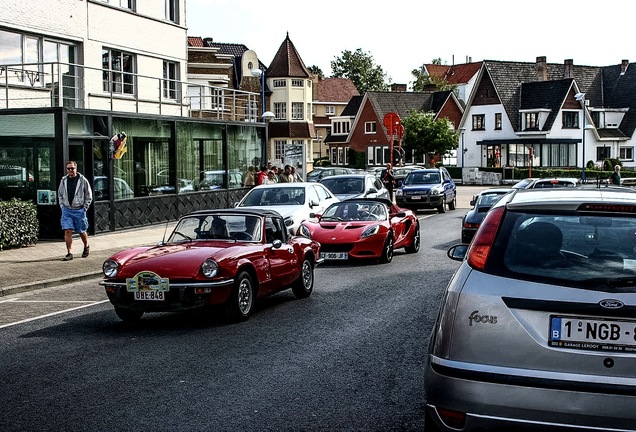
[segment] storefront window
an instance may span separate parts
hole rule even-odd
[[[263,157],[263,152],[261,136],[264,132],[263,128],[230,125],[228,128],[228,171],[229,175],[228,188],[230,189],[243,187],[244,183],[245,174],[254,161],[260,161]]]

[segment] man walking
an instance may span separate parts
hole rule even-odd
[[[87,231],[88,227],[88,221],[86,213],[92,201],[92,189],[87,179],[77,171],[77,163],[69,160],[66,164],[66,174],[61,180],[58,190],[59,203],[62,212],[61,221],[61,226],[64,231],[64,238],[66,245],[67,253],[62,261],[69,261],[73,259],[72,246],[72,240],[73,231],[79,234],[84,246],[82,257],[89,257],[89,244]]]
[[[389,199],[393,202],[393,191],[395,178],[394,177],[392,169],[392,164],[387,162],[386,168],[382,170],[381,175],[381,179],[385,187],[389,193]]]

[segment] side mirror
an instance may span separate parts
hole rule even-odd
[[[448,249],[447,254],[448,257],[453,260],[459,261],[463,261],[466,255],[469,245],[467,244],[457,244]]]
[[[475,201],[473,198],[469,203],[469,205],[473,206],[475,205]]]
[[[312,208],[319,205],[319,203],[318,202],[314,200],[310,200],[309,202],[309,206]]]
[[[373,194],[378,193],[377,189],[376,189],[373,187],[372,187],[366,192],[367,196],[369,194]]]

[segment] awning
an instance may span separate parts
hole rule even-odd
[[[520,139],[500,140],[486,140],[476,141],[476,145],[497,146],[512,144],[532,145],[535,144],[577,144],[581,142],[581,139],[559,138],[518,138]]]

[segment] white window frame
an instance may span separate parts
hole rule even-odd
[[[335,115],[336,111],[335,110],[335,106],[329,105],[325,107],[325,112],[327,116],[331,115]]]
[[[291,82],[291,86],[294,87],[304,87],[304,83],[302,79],[292,79]]]
[[[622,161],[633,161],[634,159],[634,147],[630,146],[621,146],[619,149],[619,159]]]
[[[377,133],[377,125],[375,121],[370,121],[372,122],[365,122],[365,134],[373,134]]]
[[[163,60],[163,77],[164,79],[162,83],[163,89],[163,97],[172,100],[176,100],[180,99],[179,90],[179,85],[180,77],[179,79],[180,68],[179,63]]]
[[[275,140],[274,143],[274,159],[277,160],[283,160],[284,156],[284,149],[287,142],[286,140]]]
[[[303,114],[304,112],[304,107],[302,102],[292,102],[292,106],[291,119],[294,120],[303,120],[304,118]]]
[[[287,111],[286,113],[287,103],[285,102],[275,102],[274,105],[274,109],[275,119],[280,120],[286,120],[287,118]]]
[[[109,93],[127,95],[136,95],[136,55],[133,53],[102,47],[102,54],[103,76],[103,90]],[[129,58],[129,64],[126,66],[126,58]]]
[[[165,0],[165,19],[172,22],[179,24],[179,6],[180,0]]]
[[[279,88],[282,87],[286,87],[286,80],[284,79],[274,79],[273,82],[273,87]]]

